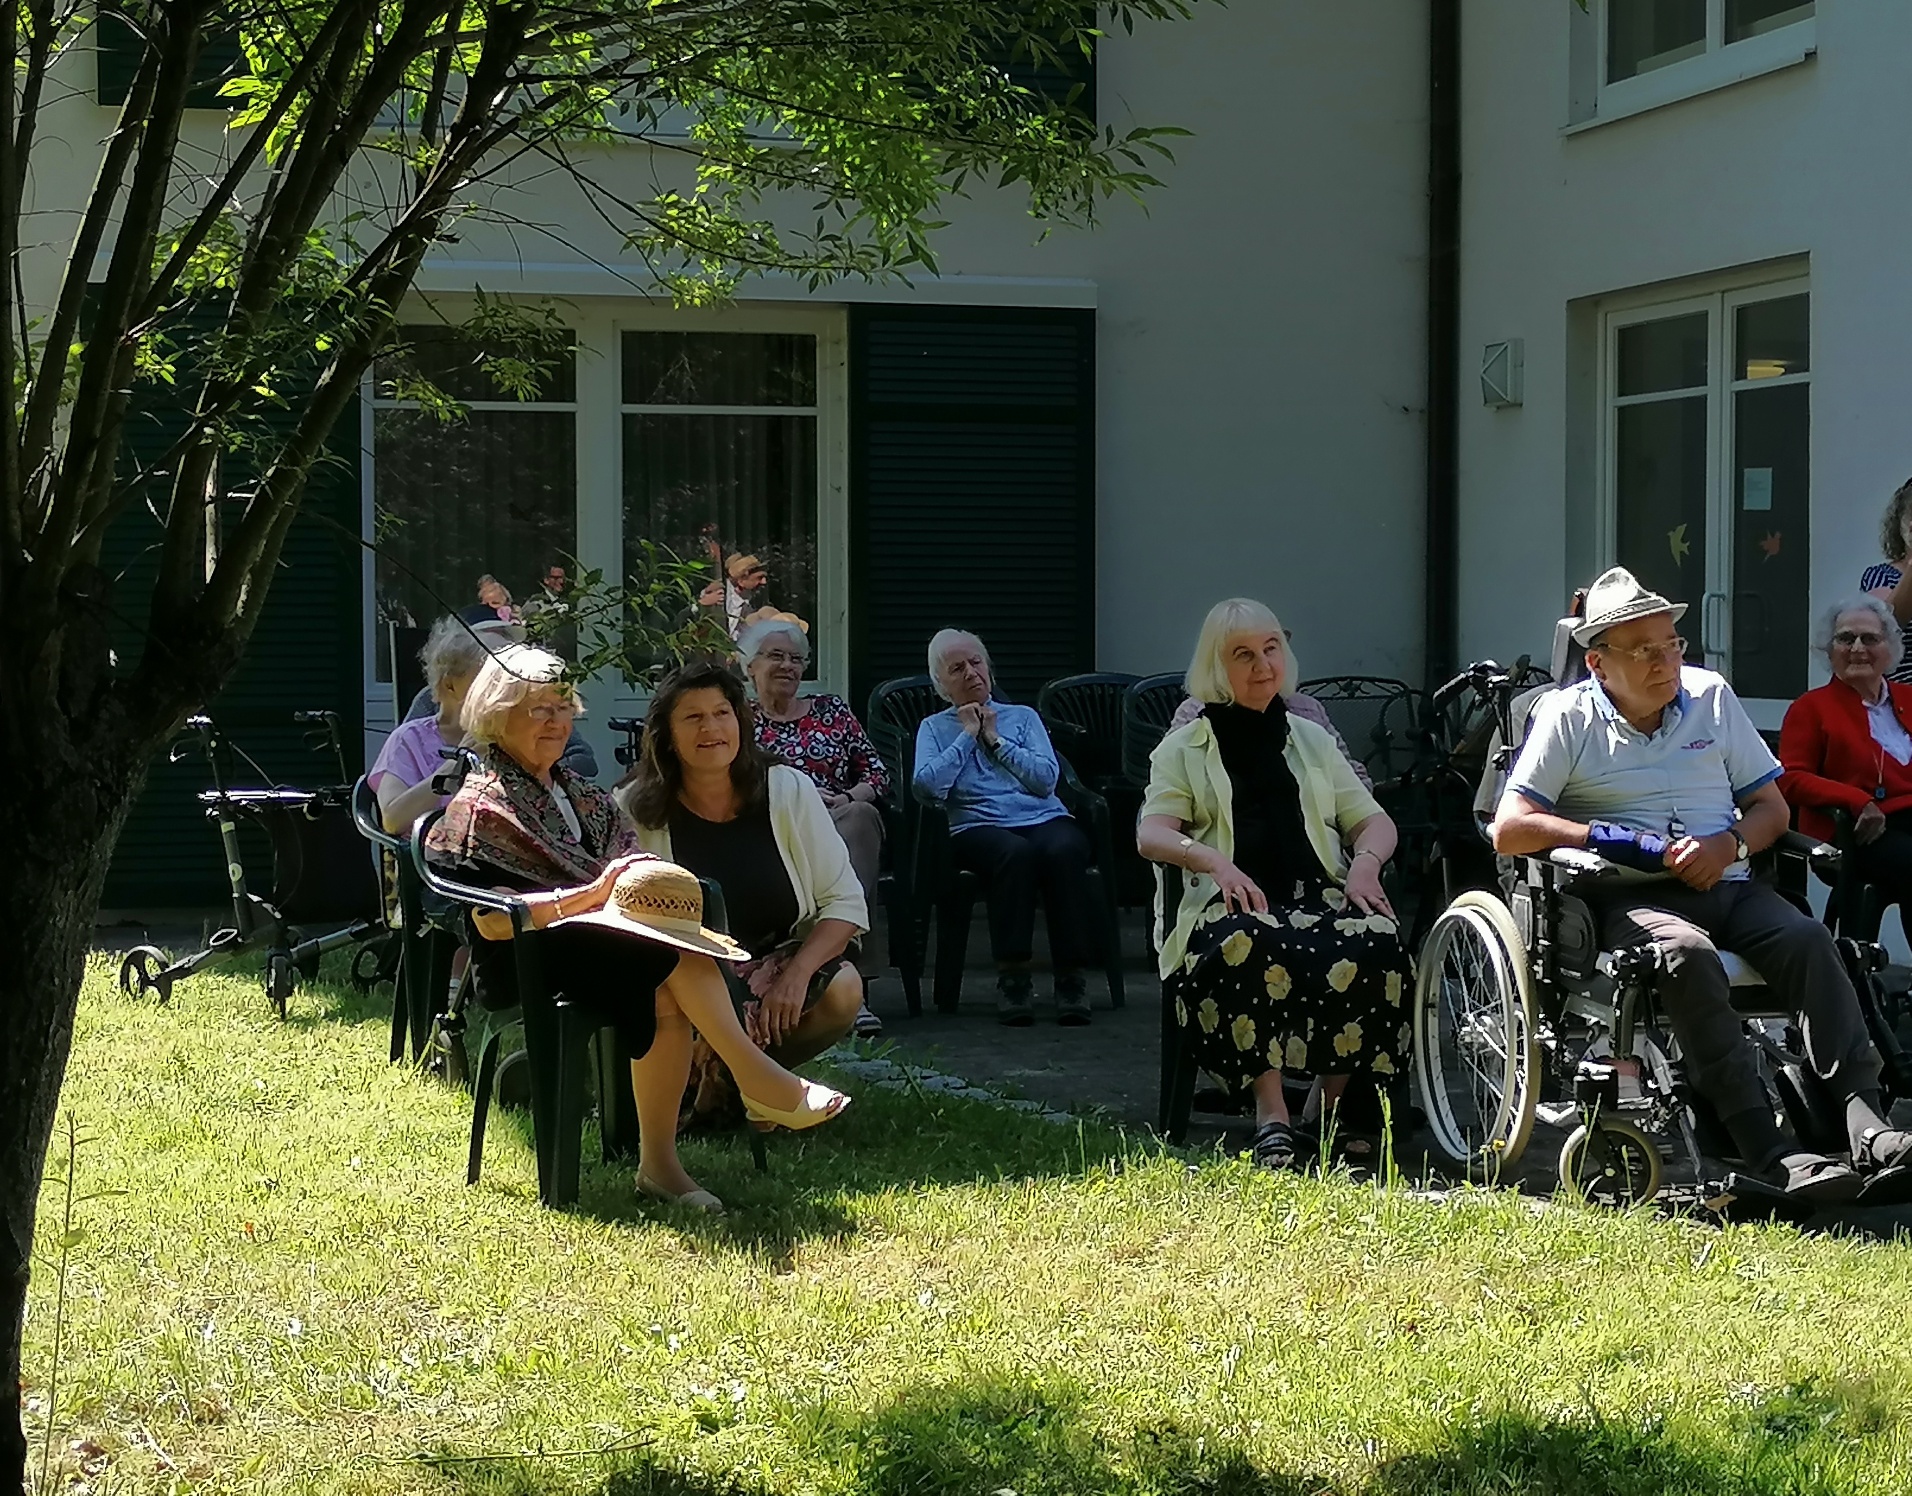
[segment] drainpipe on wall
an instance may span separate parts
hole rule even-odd
[[[1461,143],[1461,0],[1429,0],[1429,138],[1425,531],[1425,672],[1430,690],[1458,670],[1458,472]]]

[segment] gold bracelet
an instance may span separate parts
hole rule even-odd
[[[1192,870],[1187,859],[1191,850],[1195,844],[1194,839],[1184,834],[1177,848],[1178,860],[1177,865],[1186,870]]]

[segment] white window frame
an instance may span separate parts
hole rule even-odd
[[[1816,14],[1764,33],[1729,43],[1725,39],[1726,0],[1707,0],[1706,48],[1696,56],[1613,83],[1607,82],[1610,0],[1596,0],[1591,9],[1591,34],[1577,32],[1596,51],[1592,116],[1569,123],[1567,134],[1655,109],[1803,63],[1816,54]]]
[[[1736,394],[1742,390],[1811,383],[1814,371],[1757,380],[1729,379],[1728,356],[1732,350],[1731,320],[1740,306],[1812,292],[1809,276],[1799,273],[1764,279],[1733,278],[1704,293],[1644,295],[1615,298],[1602,308],[1598,379],[1601,408],[1596,536],[1600,571],[1617,563],[1617,443],[1619,410],[1625,406],[1663,401],[1699,391],[1662,391],[1640,396],[1617,395],[1617,339],[1622,328],[1702,311],[1708,313],[1707,445],[1706,482],[1708,512],[1706,570],[1707,588],[1680,624],[1684,635],[1701,643],[1707,668],[1731,675],[1730,645],[1733,638],[1732,540],[1738,497],[1729,456],[1736,448]],[[1744,702],[1757,727],[1777,730],[1790,700],[1751,698]],[[1812,658],[1809,641],[1802,637],[1798,646],[1811,680]]]
[[[849,687],[848,314],[842,305],[740,302],[718,308],[683,308],[630,295],[570,295],[559,310],[576,336],[576,401],[560,406],[515,402],[469,402],[473,408],[573,410],[576,418],[577,550],[581,565],[620,576],[623,558],[621,336],[624,331],[693,330],[806,334],[815,337],[817,364],[817,618],[812,621],[818,690],[843,694]],[[597,751],[603,777],[615,779],[617,767],[610,751],[623,740],[605,725],[609,718],[643,712],[647,698],[617,678],[587,684],[588,711],[578,726]],[[375,682],[375,556],[368,545],[362,569],[363,667],[368,744],[372,749],[392,724],[391,686]],[[373,388],[368,375],[361,404],[362,534],[374,535],[375,471]],[[426,298],[420,295],[401,312],[401,321],[426,321],[440,314],[456,322],[469,300],[449,293]]]

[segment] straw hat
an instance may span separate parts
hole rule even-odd
[[[760,558],[754,554],[732,555],[726,563],[726,572],[733,581],[739,580],[750,573],[767,569]]]
[[[681,866],[661,860],[647,859],[624,870],[615,881],[610,899],[601,909],[555,921],[550,929],[587,923],[621,931],[683,950],[727,960],[742,961],[750,959],[750,953],[725,934],[705,928],[703,892],[696,876]]]
[[[1603,573],[1592,585],[1587,594],[1584,620],[1572,633],[1581,646],[1590,646],[1593,639],[1612,627],[1641,618],[1667,613],[1676,621],[1687,611],[1687,604],[1674,602],[1645,588],[1629,570],[1616,566]]]

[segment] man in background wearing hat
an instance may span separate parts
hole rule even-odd
[[[1776,784],[1781,768],[1722,676],[1683,664],[1686,644],[1674,628],[1686,608],[1644,588],[1630,572],[1616,566],[1594,582],[1575,641],[1586,648],[1591,678],[1542,698],[1491,829],[1497,852],[1532,856],[1556,847],[1585,848],[1620,866],[1617,880],[1585,891],[1609,948],[1656,942],[1666,959],[1657,997],[1679,1040],[1693,1085],[1712,1103],[1752,1172],[1818,1204],[1899,1194],[1912,1182],[1912,1134],[1892,1129],[1881,1115],[1880,1063],[1831,934],[1774,890],[1751,879],[1748,858],[1775,842],[1789,827],[1789,810]],[[1810,1063],[1829,1094],[1843,1102],[1854,1164],[1796,1150],[1775,1123],[1754,1048],[1733,1008],[1721,948],[1747,959],[1786,1007],[1799,1015]]]
[[[722,608],[727,630],[734,639],[741,633],[746,616],[764,606],[768,579],[766,565],[756,554],[732,554],[724,564],[725,579],[708,584],[698,598],[701,606]]]

